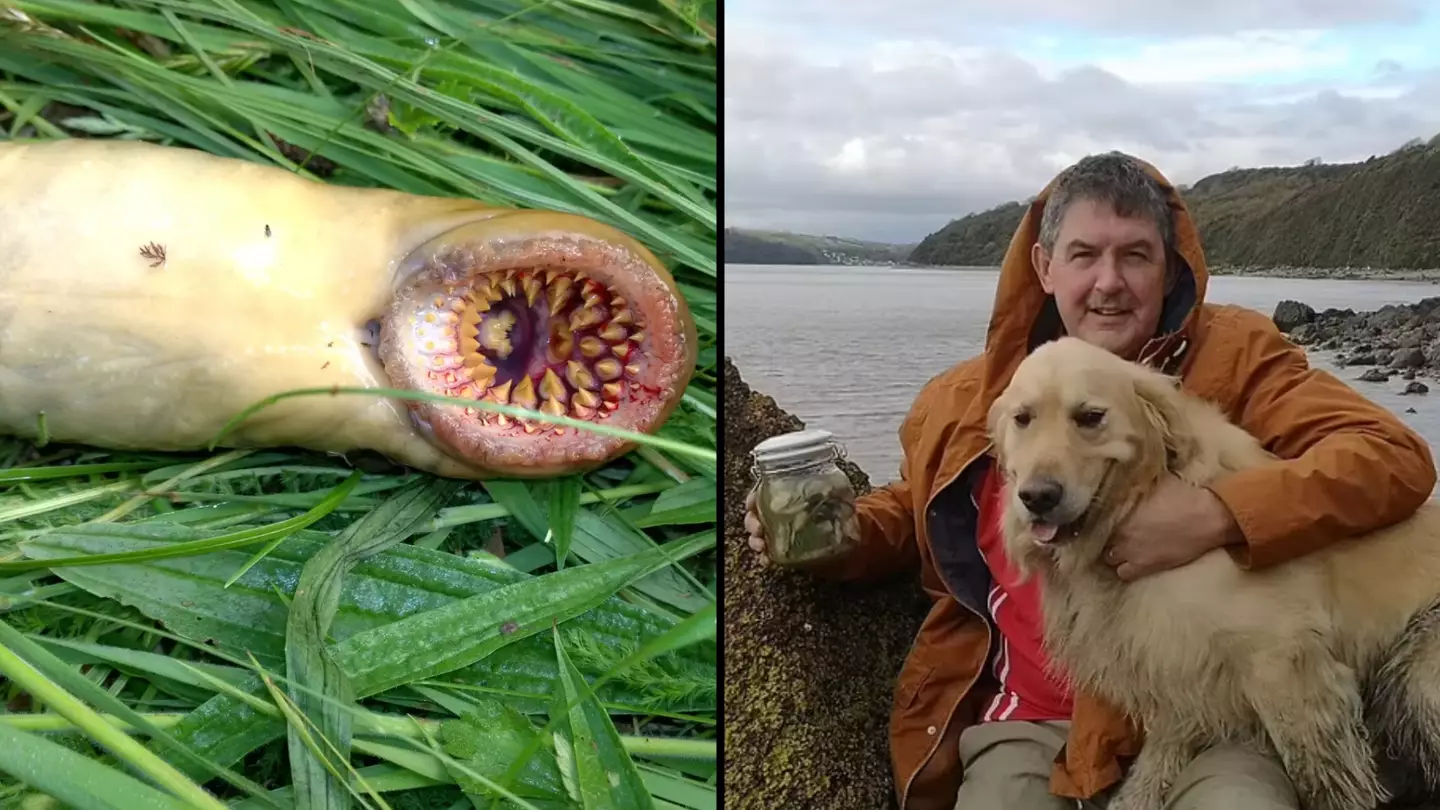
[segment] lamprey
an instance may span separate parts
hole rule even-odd
[[[696,365],[697,333],[690,311],[669,271],[642,244],[611,226],[574,214],[495,207],[477,201],[320,183],[276,167],[176,147],[79,139],[0,145],[0,431],[66,441],[116,449],[189,450],[205,448],[233,417],[265,398],[296,389],[394,389],[508,405],[641,433],[654,433],[677,407]],[[395,397],[321,395],[285,398],[243,419],[221,442],[232,447],[292,446],[339,454],[370,450],[417,469],[456,478],[545,477],[596,468],[633,447],[625,438],[466,406]]]

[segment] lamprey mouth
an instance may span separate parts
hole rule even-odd
[[[697,338],[690,313],[668,273],[641,248],[583,234],[564,233],[515,238],[476,239],[460,234],[443,239],[401,290],[382,325],[381,358],[391,379],[408,387],[464,400],[502,404],[640,432],[656,430],[677,404],[694,368]],[[586,430],[467,407],[414,402],[409,405],[418,425],[443,449],[471,463],[517,476],[544,476],[595,466],[630,448],[624,440]]]

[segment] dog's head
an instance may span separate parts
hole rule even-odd
[[[1020,364],[1010,383],[988,412],[988,427],[1007,486],[1002,521],[1008,556],[1023,568],[1034,555],[1080,556],[1085,563],[1099,557],[1112,529],[1168,468],[1184,464],[1197,447],[1181,407],[1176,380],[1070,336],[1039,347]]]

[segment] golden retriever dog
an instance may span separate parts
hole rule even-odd
[[[1395,794],[1376,760],[1404,767],[1428,792],[1440,788],[1440,514],[1433,502],[1402,523],[1263,570],[1243,571],[1223,549],[1210,552],[1188,565],[1125,583],[1102,558],[1111,533],[1167,472],[1197,486],[1237,470],[1273,462],[1274,457],[1214,405],[1179,390],[1178,381],[1071,337],[1044,344],[1027,357],[989,413],[989,428],[1007,487],[1002,523],[1006,552],[1026,577],[1038,574],[1042,589],[1045,643],[1058,671],[1127,712],[1145,731],[1142,749],[1109,805],[1114,810],[1159,810],[1180,770],[1212,743],[1236,743],[1276,754],[1309,810],[1359,810],[1380,805]]]

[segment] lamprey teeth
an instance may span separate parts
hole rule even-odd
[[[491,350],[501,359],[508,357],[513,348],[508,336],[516,321],[516,316],[510,312],[501,312],[484,320],[480,325],[479,336],[479,343],[486,348]]]
[[[604,321],[604,314],[602,309],[588,307],[577,310],[571,315],[570,324],[571,329],[576,331],[588,328]]]
[[[550,363],[560,363],[570,356],[573,346],[573,332],[565,328],[563,324],[553,323],[551,331],[550,341],[547,350],[547,355]]]
[[[507,381],[501,385],[493,387],[486,396],[485,399],[499,404],[506,405],[510,404],[511,396],[511,390],[513,381]]]
[[[539,386],[539,395],[549,400],[558,400],[563,402],[567,396],[567,388],[553,369],[547,369]]]
[[[488,271],[468,277],[447,263],[444,276],[426,283],[414,308],[404,313],[400,332],[426,389],[456,399],[456,409],[444,411],[447,419],[462,418],[480,431],[492,431],[503,451],[506,444],[526,449],[536,457],[581,454],[589,449],[568,445],[571,430],[550,420],[573,418],[600,425],[635,406],[642,420],[653,396],[663,393],[669,382],[670,321],[654,321],[648,310],[650,292],[622,297],[608,284],[565,266]],[[498,405],[516,407],[520,417],[484,410]],[[650,326],[664,326],[664,340],[650,340]],[[666,352],[649,351],[656,344]]]
[[[546,292],[551,316],[558,316],[568,301],[573,283],[568,277],[561,277],[548,285]]]
[[[482,382],[486,385],[490,385],[497,373],[497,368],[479,358],[479,362],[474,366],[470,368],[470,377],[477,382]]]
[[[588,336],[581,339],[580,344],[580,351],[586,358],[594,360],[605,354],[608,348],[605,343],[598,338],[592,336]]]
[[[622,362],[614,358],[606,358],[599,361],[595,364],[596,373],[605,381],[611,381],[619,379],[623,372]]]
[[[511,402],[515,405],[531,410],[535,409],[539,402],[531,379],[527,376],[521,376],[517,382],[511,395]]]
[[[592,390],[597,386],[593,375],[579,361],[571,360],[567,362],[566,379],[572,387],[580,391]]]

